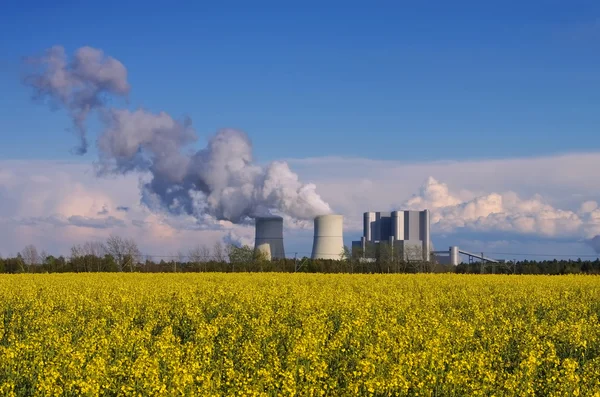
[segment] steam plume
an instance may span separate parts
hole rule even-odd
[[[43,56],[26,58],[26,62],[36,68],[24,77],[24,83],[34,88],[34,98],[42,100],[47,98],[53,106],[63,106],[69,111],[76,132],[79,136],[81,141],[80,145],[76,150],[76,154],[86,154],[88,147],[85,122],[91,110],[102,108],[104,104],[103,94],[111,94],[119,96],[125,96],[129,93],[130,87],[127,81],[127,72],[122,63],[112,57],[106,57],[102,51],[89,47],[82,47],[77,50],[71,62],[67,62],[64,48],[59,45],[46,50]]]
[[[42,74],[32,75],[26,81],[42,96],[49,96],[70,111],[82,139],[81,153],[85,153],[86,143],[84,122],[90,110],[99,109],[103,128],[97,142],[99,154],[98,171],[100,175],[136,172],[148,173],[153,177],[149,182],[141,184],[142,201],[152,209],[166,210],[178,214],[193,214],[198,220],[209,218],[240,223],[249,218],[273,212],[282,214],[298,220],[306,220],[332,211],[317,193],[315,185],[302,183],[285,162],[274,162],[264,167],[254,163],[250,138],[243,132],[231,129],[222,129],[211,138],[206,148],[190,154],[185,148],[198,140],[190,119],[175,120],[165,112],[153,113],[140,109],[134,111],[106,107],[100,95],[109,94],[123,96],[129,93],[126,68],[118,61],[103,55],[102,51],[88,47],[77,50],[73,62],[67,63],[63,47],[52,47],[38,62],[49,66]]]

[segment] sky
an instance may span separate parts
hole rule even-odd
[[[168,113],[175,119],[190,117],[197,138],[185,150],[201,150],[220,128],[235,128],[248,133],[256,165],[285,160],[302,182],[316,184],[316,193],[345,218],[347,243],[360,235],[360,214],[365,211],[427,206],[436,213],[431,235],[436,246],[460,245],[470,250],[507,254],[524,253],[571,257],[596,254],[584,241],[600,233],[600,212],[590,203],[600,201],[597,173],[600,151],[597,129],[600,122],[600,3],[593,1],[549,1],[522,2],[431,1],[425,2],[232,2],[195,3],[139,2],[12,1],[3,4],[0,30],[0,58],[0,236],[0,254],[9,255],[32,241],[45,250],[66,252],[72,244],[114,232],[135,236],[145,250],[167,255],[203,240],[211,243],[223,237],[251,242],[252,228],[228,225],[197,230],[197,219],[181,219],[144,206],[137,173],[98,179],[90,169],[101,153],[95,142],[102,134],[102,121],[95,114],[87,119],[90,150],[84,157],[71,153],[78,141],[65,108],[52,109],[32,100],[32,90],[23,83],[23,57],[36,56],[57,44],[70,56],[84,45],[99,49],[124,64],[131,90],[126,97],[111,97],[107,107]],[[310,252],[311,230],[296,225],[289,228],[288,252]],[[116,210],[126,205],[131,211]]]

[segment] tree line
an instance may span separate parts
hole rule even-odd
[[[4,258],[0,257],[0,273],[49,273],[72,272],[296,272],[319,273],[476,273],[517,274],[568,274],[573,273],[600,274],[600,259],[589,261],[578,260],[516,261],[497,263],[462,263],[457,266],[423,261],[420,253],[396,252],[384,249],[380,249],[367,255],[345,248],[340,260],[329,260],[304,258],[267,260],[248,246],[225,245],[218,241],[211,248],[200,244],[187,251],[164,257],[154,257],[142,254],[136,243],[133,239],[112,235],[105,241],[91,241],[73,246],[69,256],[54,256],[37,250],[34,245],[28,245],[14,257]]]

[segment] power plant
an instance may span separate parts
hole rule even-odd
[[[382,243],[399,253],[406,259],[430,261],[430,215],[428,210],[421,211],[366,212],[363,215],[363,235],[360,241],[352,241],[352,248],[354,253],[360,250],[360,257],[372,257]]]
[[[500,261],[478,254],[465,251],[456,246],[452,246],[446,251],[433,251],[430,236],[430,214],[428,210],[418,211],[398,211],[388,212],[364,212],[363,217],[363,235],[359,241],[352,241],[352,256],[370,260],[374,260],[381,248],[386,247],[398,258],[405,260],[422,261],[433,261],[443,264],[459,265],[460,261],[460,255],[466,255],[470,260],[477,259],[487,262],[496,263]],[[345,248],[343,238],[343,216],[338,214],[319,215],[314,218],[314,232],[311,259],[327,259],[338,260],[343,258]],[[283,231],[283,217],[274,215],[255,218],[255,252],[259,253],[268,260],[285,258]]]
[[[343,215],[323,215],[315,218],[314,221],[314,235],[311,259],[342,259],[344,250],[343,235]]]

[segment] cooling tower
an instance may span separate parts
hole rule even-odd
[[[314,219],[314,238],[311,259],[342,259],[342,255],[344,250],[343,235],[343,215],[322,215],[324,216],[319,216]]]
[[[255,220],[255,251],[261,252],[268,260],[285,258],[285,254],[283,242],[283,218],[278,216],[269,216],[267,217],[257,217]]]

